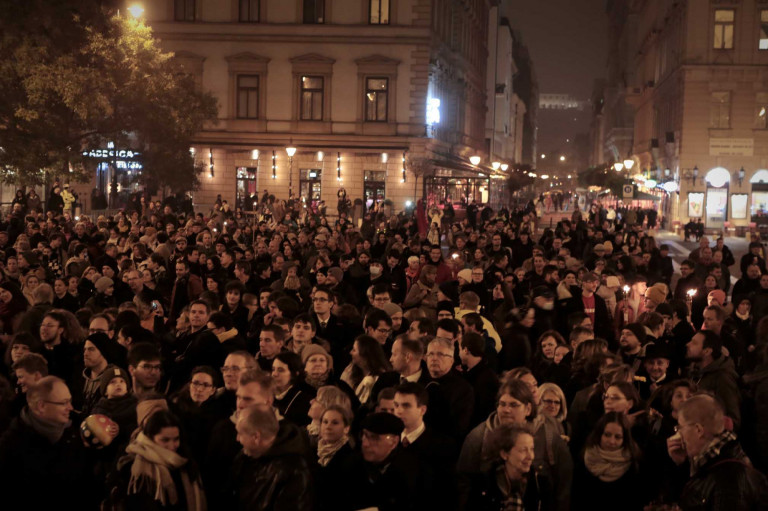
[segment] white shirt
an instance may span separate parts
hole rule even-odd
[[[421,424],[417,429],[407,435],[405,431],[401,434],[401,442],[407,438],[409,443],[412,444],[421,436],[425,430],[425,425],[423,420]]]
[[[421,368],[418,371],[410,375],[405,377],[405,380],[409,382],[416,382],[420,379],[422,372]]]

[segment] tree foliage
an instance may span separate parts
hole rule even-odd
[[[614,195],[620,196],[622,193],[622,187],[625,181],[624,174],[616,172],[612,169],[602,166],[595,166],[578,173],[578,178],[579,184],[584,187],[597,186],[610,189]]]
[[[110,0],[0,0],[0,51],[4,56],[0,63],[0,179],[21,184],[38,184],[48,176],[68,174],[71,180],[88,180],[97,162],[82,156],[86,149],[106,147],[108,141],[113,141],[116,147],[129,148],[142,154],[144,169],[142,179],[151,186],[170,186],[174,191],[190,189],[197,184],[200,168],[196,168],[188,150],[193,134],[218,116],[215,97],[198,90],[192,77],[174,62],[173,55],[160,50],[149,27],[116,9],[121,2]]]

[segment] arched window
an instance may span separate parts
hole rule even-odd
[[[749,182],[753,184],[760,183],[768,184],[768,170],[763,169],[755,172],[755,173],[751,178]]]

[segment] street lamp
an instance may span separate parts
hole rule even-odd
[[[627,171],[631,171],[631,170],[635,163],[633,159],[629,158],[623,161],[624,169],[625,167]]]
[[[500,162],[496,161],[493,161],[491,165],[494,171],[499,169],[501,165]]]
[[[541,153],[543,154],[541,154],[541,159],[546,159],[546,154]]]
[[[507,171],[508,167],[509,167],[508,164],[504,163],[502,163],[501,166],[500,165],[502,171]]]
[[[289,158],[289,200],[293,196],[292,191],[292,165],[293,157],[297,151],[296,147],[290,145],[286,148],[286,152]]]
[[[565,161],[566,159],[566,157],[564,156],[560,156],[560,161]]]
[[[477,155],[474,155],[469,158],[469,159],[472,165],[477,166],[481,161],[481,157]]]
[[[745,170],[743,166],[742,166],[738,172],[738,176],[739,186],[741,186],[743,182],[745,175]]]
[[[623,170],[624,166],[624,164],[620,162],[616,162],[613,166],[616,172],[620,172]]]
[[[128,12],[136,19],[141,18],[145,10],[144,7],[140,4],[136,3],[137,4],[133,4],[127,8]]]

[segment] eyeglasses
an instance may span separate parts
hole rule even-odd
[[[222,366],[221,369],[222,373],[234,372],[238,372],[242,369],[238,366]]]
[[[430,352],[426,354],[427,358],[432,358],[436,357],[441,358],[453,358],[453,355],[451,354],[442,353],[438,352]]]
[[[214,388],[214,385],[212,384],[201,382],[192,381],[191,380],[190,385],[196,387],[201,387],[207,389]]]
[[[51,404],[59,406],[71,406],[72,402],[72,399],[68,399],[61,401],[57,401],[43,400],[44,403]]]
[[[556,406],[561,406],[561,402],[559,400],[549,399],[542,399],[541,402],[547,405]]]
[[[162,365],[160,364],[153,365],[149,364],[141,364],[137,367],[143,370],[150,371],[161,371],[162,369]]]
[[[377,328],[376,331],[382,334],[389,334],[391,331],[391,329],[385,328]]]
[[[674,426],[674,432],[676,433],[680,432],[683,428],[691,426],[695,424],[696,423],[693,423],[689,424],[679,424]]]

